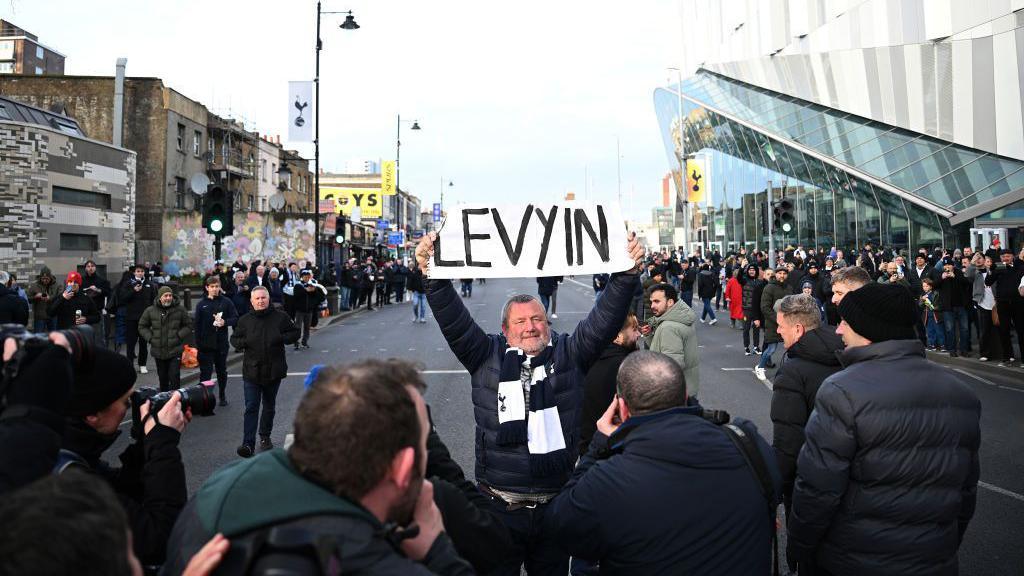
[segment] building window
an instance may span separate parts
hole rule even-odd
[[[198,195],[193,193],[192,195],[193,201],[193,210],[197,212],[202,212],[202,204],[203,196]]]
[[[178,123],[177,126],[177,151],[184,151],[185,125]]]
[[[110,210],[111,206],[111,195],[89,191],[79,190],[54,185],[52,188],[52,199],[53,203],[70,205]]]
[[[60,250],[65,251],[83,251],[94,252],[98,250],[98,235],[65,233],[60,233]]]
[[[267,164],[266,159],[261,159],[260,168],[260,172],[261,180],[265,182],[267,181],[266,172],[267,168]]]
[[[36,49],[36,55],[37,59],[43,60],[45,56],[44,51],[44,50],[41,46],[37,46]]]
[[[260,211],[262,212],[266,212],[267,210],[267,202],[266,198],[260,198]]]
[[[0,73],[14,73],[14,62],[0,62]]]
[[[247,194],[247,210],[251,212],[252,211],[254,210],[254,199],[253,195],[249,194],[248,196]]]
[[[185,210],[185,200],[186,196],[185,187],[185,179],[180,177],[175,177],[175,208],[181,210]]]
[[[38,75],[42,75],[44,71],[43,68],[36,66],[35,69],[35,74]]]
[[[236,194],[232,192],[233,198],[234,210],[239,211],[241,210],[241,193]]]
[[[277,163],[273,163],[271,171],[272,183],[276,185],[278,183],[277,168]]]
[[[198,130],[194,130],[193,147],[193,153],[195,156],[199,156],[201,148],[202,133]]]

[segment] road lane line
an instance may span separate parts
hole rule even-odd
[[[744,367],[745,368],[726,367],[722,367],[721,370],[726,371],[752,371],[755,369]]]
[[[1019,501],[1024,502],[1024,495],[1019,494],[1003,488],[981,481],[979,481],[978,486],[997,493],[1010,497]]]
[[[1009,386],[1001,385],[966,371],[958,368],[953,368],[953,370],[961,374],[969,377],[990,386],[1006,390],[1022,393],[1024,393],[1024,389],[1017,388]]]
[[[425,370],[419,372],[422,374],[468,374],[468,371],[464,369],[458,369],[456,370]],[[286,375],[290,377],[295,376],[308,376],[309,372],[288,372]],[[242,374],[229,374],[228,378],[241,378]]]

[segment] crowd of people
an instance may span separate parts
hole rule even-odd
[[[839,251],[788,249],[778,254],[647,255],[634,237],[626,246],[634,269],[593,278],[595,305],[569,334],[553,330],[559,278],[538,278],[538,295],[513,295],[501,309],[501,333],[486,334],[463,302],[472,293],[428,276],[434,238],[428,234],[416,247],[414,263],[347,261],[335,275],[349,307],[384,305],[413,293],[415,324],[428,305],[445,341],[471,377],[475,481],[468,480],[434,427],[417,366],[399,359],[373,359],[311,369],[294,421],[293,443],[285,450],[270,442],[277,389],[287,372],[286,346],[308,344],[307,313],[319,305],[321,288],[307,268],[220,263],[204,281],[205,295],[190,318],[170,290],[138,266],[112,289],[137,342],[147,342],[164,381],[183,339],[194,338],[205,380],[216,374],[224,402],[224,360],[230,347],[242,350],[246,415],[239,460],[215,472],[189,499],[178,442],[193,414],[181,391],[157,405],[136,393],[135,355],[80,341],[76,331],[49,333],[49,345],[12,337],[4,341],[5,374],[0,434],[0,573],[167,574],[251,573],[496,574],[762,574],[779,573],[780,558],[799,575],[958,573],[957,550],[974,512],[979,472],[980,402],[953,372],[927,360],[928,313],[939,313],[949,354],[972,352],[970,326],[978,324],[986,358],[1013,328],[1020,339],[1024,264],[1012,254],[919,253],[908,268],[904,256],[868,246],[850,261]],[[748,355],[760,354],[756,375],[767,380],[774,351],[785,349],[772,380],[770,444],[751,422],[701,405],[699,323],[712,330],[724,305]],[[42,301],[53,327],[91,324],[99,310],[85,279],[69,273],[64,290],[50,280],[26,291],[34,307]],[[133,440],[114,469],[102,459],[130,410]],[[776,552],[779,505],[785,510],[786,551]],[[19,297],[7,280],[0,305]],[[38,540],[56,541],[42,552]]]

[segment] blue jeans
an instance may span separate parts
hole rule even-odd
[[[351,293],[351,288],[344,286],[340,286],[340,306],[342,310],[350,310],[349,302]]]
[[[255,438],[258,423],[259,435],[263,437],[269,437],[272,431],[273,421],[276,410],[276,397],[282,380],[277,380],[261,385],[243,379],[245,406],[242,443],[251,447],[255,447]],[[262,414],[259,411],[262,403]]]
[[[968,321],[966,309],[962,307],[955,307],[943,311],[943,321],[945,332],[945,342],[947,351],[957,351],[957,342],[959,342],[959,351],[966,354],[970,349],[970,334],[968,328]]]
[[[779,344],[778,342],[774,342],[765,344],[760,360],[757,366],[759,368],[765,368],[770,361]]]
[[[425,316],[426,301],[424,292],[414,292],[412,294],[412,301],[413,305],[414,319],[420,320],[424,320]]]
[[[703,321],[709,314],[712,320],[716,319],[714,309],[711,305],[711,298],[700,298],[703,304],[703,308],[701,318]]]
[[[539,298],[546,312],[549,310],[550,303],[551,297],[550,295],[538,294]]]
[[[693,290],[686,291],[680,291],[680,301],[681,301],[687,304],[687,306],[692,308]]]
[[[928,346],[939,347],[939,348],[944,347],[945,336],[942,324],[935,318],[935,314],[929,311],[927,314],[926,326],[927,344]]]
[[[56,319],[51,319],[43,320],[35,319],[34,324],[33,331],[39,333],[52,331],[56,330]]]
[[[472,297],[472,285],[473,287],[472,281],[467,281],[469,282],[463,281],[465,282],[461,282],[461,292],[463,296]]]

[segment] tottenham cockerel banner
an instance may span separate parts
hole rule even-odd
[[[627,252],[627,230],[618,205],[575,202],[564,202],[556,204],[543,203],[506,205],[462,204],[449,211],[439,230],[429,271],[429,278],[440,279],[527,277],[580,275],[619,272],[631,269],[634,265]]]
[[[289,81],[288,117],[288,138],[289,142],[313,142],[313,135],[313,81]]]

